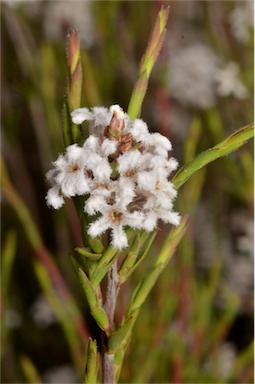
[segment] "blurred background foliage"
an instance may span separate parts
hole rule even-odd
[[[82,296],[69,256],[75,246],[82,246],[78,222],[71,202],[59,211],[52,211],[45,205],[46,182],[44,176],[51,163],[63,149],[61,116],[66,84],[67,69],[65,47],[68,28],[78,29],[82,49],[83,83],[82,106],[119,104],[126,110],[149,34],[162,4],[171,6],[167,34],[163,50],[153,71],[142,110],[142,117],[153,131],[158,131],[172,140],[175,156],[181,165],[191,160],[201,151],[212,146],[237,129],[253,121],[253,1],[189,1],[171,2],[149,1],[3,1],[1,7],[2,158],[2,279],[1,300],[2,328],[2,383],[32,383],[81,382],[88,336],[99,337]],[[165,382],[174,383],[252,383],[253,377],[253,144],[249,143],[229,157],[220,159],[197,173],[181,189],[176,203],[180,212],[189,214],[189,229],[174,258],[164,272],[140,314],[124,364],[120,382],[133,383]],[[133,288],[146,272],[144,266],[138,269],[121,294],[117,316],[120,320]],[[150,264],[167,233],[168,227],[159,227],[157,239],[145,264]]]

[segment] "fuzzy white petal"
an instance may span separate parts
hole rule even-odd
[[[90,135],[84,143],[83,147],[87,154],[87,151],[97,152],[100,148],[99,139],[98,137],[94,135]]]
[[[134,168],[139,167],[142,156],[140,152],[137,150],[135,151],[127,152],[122,155],[118,157],[117,162],[118,160],[118,169],[120,173],[124,173],[128,171],[129,170],[136,169]]]
[[[168,164],[167,162],[166,167],[169,171],[170,172],[176,170],[178,168],[178,164],[179,165],[177,160],[173,158],[171,158],[168,160]]]
[[[94,222],[90,224],[90,225],[88,229],[88,234],[93,237],[96,237],[101,234],[105,232],[109,227],[109,221],[108,217],[102,216]]]
[[[101,212],[102,210],[102,206],[103,208],[106,206],[105,197],[99,194],[94,194],[90,196],[86,201],[84,209],[89,215],[93,215],[97,212]]]
[[[108,139],[106,138],[103,142],[101,146],[101,148],[103,155],[108,156],[116,152],[117,148],[117,141]]]
[[[134,211],[134,212],[127,214],[127,215],[124,221],[125,225],[127,225],[133,228],[135,228],[139,229],[143,228],[144,217],[144,213],[140,211]]]
[[[154,191],[156,187],[157,180],[157,176],[156,172],[140,172],[137,179],[139,188],[146,190],[150,190]]]
[[[55,209],[59,209],[64,204],[64,200],[62,196],[60,195],[60,191],[58,186],[53,186],[53,187],[49,189],[47,193],[46,198],[47,205],[54,208]]]
[[[135,195],[135,183],[133,179],[132,178],[124,177],[120,177],[118,183],[117,198],[119,199],[117,200],[121,202],[122,207],[126,207],[133,199]]]
[[[108,108],[102,107],[95,107],[91,110],[93,111],[94,125],[97,126],[102,126],[106,127],[110,122],[112,116],[112,112],[107,109]]]
[[[132,128],[131,127],[130,131],[135,140],[139,142],[140,141],[144,142],[145,144],[149,144],[150,142],[150,134],[146,123],[140,119],[135,119],[137,120],[134,120]]]
[[[93,173],[98,180],[101,181],[107,180],[110,178],[112,171],[112,170],[107,160],[103,158],[100,158],[100,161],[94,163],[93,169]]]
[[[154,211],[150,211],[149,213],[148,211],[146,215],[145,213],[145,217],[143,223],[143,228],[148,231],[150,232],[154,230],[156,226],[158,218],[158,216],[156,212]]]
[[[169,211],[161,211],[159,216],[163,221],[174,225],[177,226],[180,224],[181,217],[180,216],[177,212]]]
[[[71,115],[73,123],[77,124],[81,124],[84,120],[88,121],[92,119],[92,113],[87,109],[89,108],[81,108],[77,109],[72,112],[71,111]]]
[[[117,225],[119,226],[114,226],[112,230],[112,239],[111,244],[112,244],[114,248],[116,248],[120,250],[127,247],[128,246],[128,242],[127,237],[121,225]]]

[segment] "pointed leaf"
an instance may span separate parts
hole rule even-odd
[[[212,148],[207,150],[199,155],[192,161],[186,165],[181,168],[172,179],[172,183],[174,184],[176,189],[179,189],[195,172],[209,163],[223,156],[227,155],[236,150],[246,143],[250,139],[254,136],[254,124],[250,124],[238,130],[231,135],[229,137]]]
[[[130,331],[132,326],[133,317],[131,316],[125,321],[123,325],[122,325],[114,332],[109,336],[108,343],[108,347],[109,353],[116,353],[117,350],[120,349],[125,341],[129,336]]]
[[[90,338],[88,346],[87,356],[87,360],[85,374],[85,383],[90,384],[96,384],[97,382],[98,361],[96,340],[94,340]]]

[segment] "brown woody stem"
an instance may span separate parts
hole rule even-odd
[[[119,286],[119,282],[117,266],[117,259],[115,261],[109,270],[107,274],[107,282],[106,297],[104,307],[106,313],[108,317],[111,330],[114,330],[115,327],[114,318],[117,297]],[[107,339],[106,335],[104,333],[103,338],[103,384],[115,384],[114,359],[114,354],[108,352]]]

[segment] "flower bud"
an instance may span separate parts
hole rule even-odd
[[[118,140],[120,137],[124,128],[124,114],[122,109],[118,106],[112,106],[111,111],[112,109],[113,113],[109,126],[106,128],[105,132],[105,136],[112,140]]]

